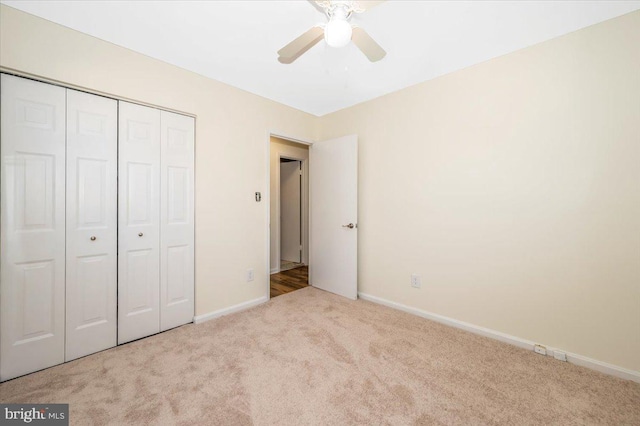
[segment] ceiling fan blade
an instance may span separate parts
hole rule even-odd
[[[357,1],[356,1],[358,8],[359,9],[363,11],[367,11],[377,6],[386,1],[387,0],[359,0]]]
[[[321,40],[323,38],[324,32],[323,28],[319,27],[313,27],[303,34],[285,46],[277,52],[279,56],[279,61],[283,63],[291,63]]]
[[[307,0],[315,9],[323,13],[325,13],[328,6],[328,1]]]
[[[383,49],[360,27],[353,27],[352,39],[353,43],[364,53],[371,62],[376,62],[384,58],[387,52]]]

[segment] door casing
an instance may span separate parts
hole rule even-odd
[[[280,207],[278,202],[276,205],[276,217],[272,219],[270,209],[272,197],[279,201],[280,181],[280,169],[276,170],[276,193],[272,194],[270,190],[271,176],[271,138],[273,137],[287,141],[309,146],[313,144],[312,140],[297,137],[280,132],[274,131],[269,131],[266,137],[267,148],[266,153],[266,186],[265,195],[262,199],[265,204],[266,222],[265,221],[266,233],[266,275],[265,296],[267,300],[270,298],[270,282],[269,278],[272,272],[270,254],[271,256],[271,229],[270,224],[272,220],[279,220],[280,214]],[[306,234],[306,241],[303,242],[303,262],[308,262],[310,254],[309,250],[311,237],[308,231],[310,225],[309,208],[309,191],[303,191],[303,207],[305,210],[302,217],[306,219],[306,223],[303,227],[303,240]],[[308,175],[309,163],[308,159],[301,158],[294,156],[281,154],[278,158],[278,165],[281,158],[290,159],[303,162],[303,186],[308,180]],[[277,258],[280,259],[280,235],[278,235],[276,241]],[[311,282],[311,271],[309,271],[309,282]]]
[[[265,202],[265,218],[266,238],[265,245],[266,249],[265,264],[266,276],[269,277],[271,272],[270,246],[271,236],[271,231],[270,224],[272,219],[276,220],[279,216],[279,205],[277,212],[277,218],[272,218],[270,211],[271,197],[279,197],[279,194],[271,194],[270,188],[271,174],[271,165],[270,161],[271,153],[271,138],[273,137],[300,144],[309,146],[310,149],[315,141],[276,131],[269,131],[266,137],[267,148],[266,153],[266,182],[267,182],[264,200]],[[307,248],[308,246],[307,260],[311,259],[312,243],[313,236],[310,231],[312,219],[310,216],[309,205],[309,201],[311,197],[311,188],[309,187],[306,204],[307,208],[308,227],[307,236],[308,234]],[[265,299],[270,299],[270,280],[267,279],[265,285]],[[311,286],[313,282],[313,268],[309,267],[308,281]],[[307,169],[307,180],[308,178],[308,168],[314,167],[308,159],[302,167]],[[277,172],[278,180],[276,187],[278,192],[280,183],[279,178],[279,169]],[[295,156],[288,156],[284,155],[283,158],[288,158],[296,160]],[[278,243],[278,259],[280,256]]]

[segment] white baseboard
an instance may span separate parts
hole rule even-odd
[[[270,274],[273,274],[281,272],[281,269],[279,268],[274,268],[270,270]]]
[[[242,303],[225,308],[205,314],[196,316],[194,318],[194,324],[198,324],[207,321],[226,315],[238,312],[259,305],[268,301],[270,299],[266,296],[262,296],[262,297],[244,302]]]
[[[477,334],[532,351],[535,344],[541,344],[493,330],[433,313],[378,297],[362,293],[358,293],[359,298],[412,314],[450,326]],[[547,356],[553,357],[556,351],[564,352],[568,362],[595,370],[610,375],[640,383],[640,372],[627,369],[577,354],[567,352],[558,348],[553,348],[545,345],[547,352]]]

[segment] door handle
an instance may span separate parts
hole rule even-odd
[[[342,227],[343,227],[351,229],[355,228],[355,225],[352,223],[350,223],[346,225],[342,225]]]
[[[96,237],[95,236],[91,236],[90,239],[91,241],[95,241],[96,239]]]
[[[141,231],[139,234],[138,232],[138,236],[141,237],[144,235]]]

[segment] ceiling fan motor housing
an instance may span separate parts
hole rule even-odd
[[[347,9],[346,4],[334,4],[331,9],[326,10],[329,17],[329,21],[325,27],[324,36],[326,42],[329,46],[337,48],[344,47],[350,42],[352,34],[352,28],[348,21],[351,15],[351,11]]]

